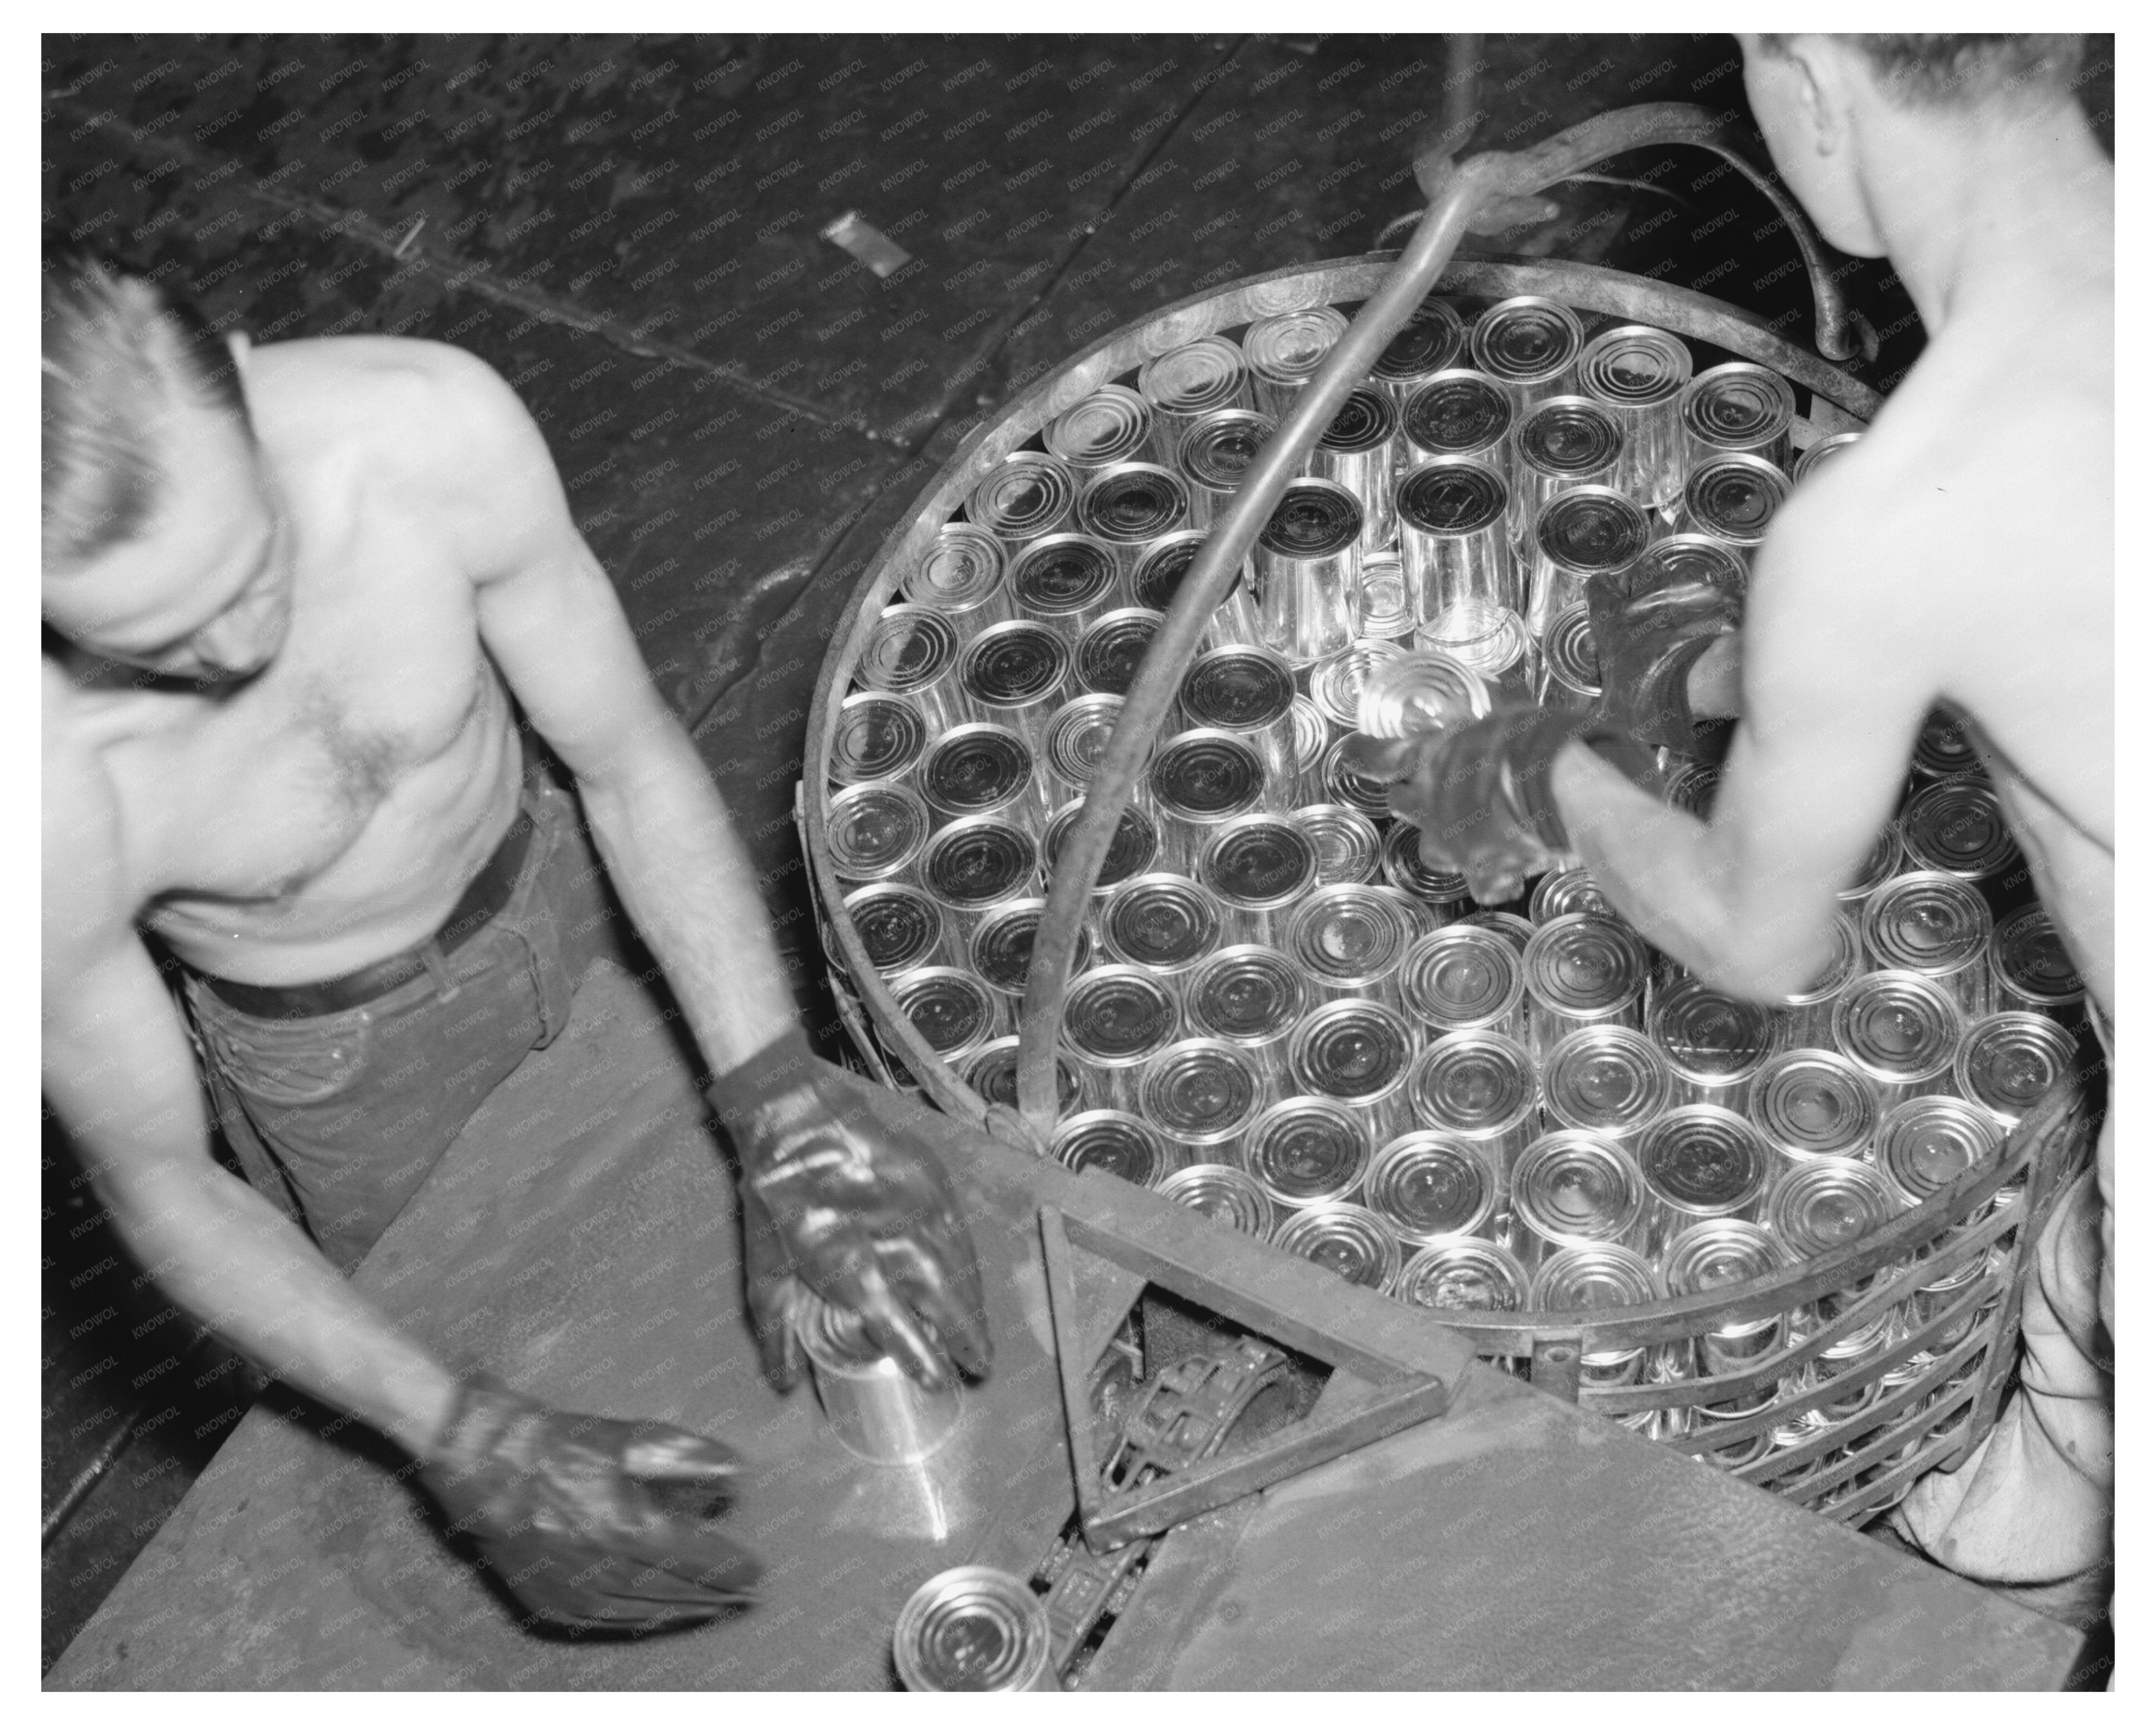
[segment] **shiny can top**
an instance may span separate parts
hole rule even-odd
[[[1958,1096],[1926,1096],[1910,1098],[1889,1110],[1881,1121],[1877,1137],[1876,1163],[1889,1183],[1906,1204],[1920,1204],[1969,1173],[1986,1164],[2005,1142],[2005,1128],[1994,1117]]]
[[[1244,386],[1245,367],[1242,352],[1234,343],[1219,336],[1206,336],[1153,357],[1141,367],[1137,381],[1139,394],[1153,408],[1178,414],[1194,414],[1234,404]]]
[[[1048,727],[1045,748],[1049,768],[1062,783],[1081,789],[1091,785],[1096,775],[1123,709],[1123,697],[1111,694],[1090,694],[1074,698],[1055,711]]]
[[[833,870],[844,879],[865,882],[885,880],[902,871],[918,856],[932,826],[927,806],[913,791],[903,785],[886,782],[849,787],[832,798],[827,835]]]
[[[1117,1067],[1139,1065],[1175,1039],[1180,1021],[1175,998],[1156,976],[1133,966],[1101,966],[1071,979],[1065,994],[1063,1017],[1063,1040],[1082,1059],[1098,1065]]]
[[[1161,811],[1187,821],[1204,824],[1221,822],[1254,809],[1265,791],[1265,773],[1262,759],[1245,739],[1224,730],[1199,727],[1183,732],[1159,746],[1149,768],[1150,785]]]
[[[953,1062],[987,1042],[996,1026],[996,1008],[986,986],[969,973],[950,967],[923,967],[891,978],[889,987],[901,1013],[938,1056]]]
[[[1229,645],[1199,655],[1184,674],[1178,696],[1193,726],[1239,733],[1263,729],[1290,719],[1296,693],[1294,670],[1284,657],[1262,646]]]
[[[1436,1034],[1483,1029],[1507,1021],[1520,1006],[1525,987],[1518,954],[1509,941],[1494,929],[1455,922],[1423,935],[1411,947],[1399,972],[1404,1011]]]
[[[1594,697],[1602,694],[1600,664],[1589,623],[1588,606],[1579,602],[1560,609],[1543,634],[1543,652],[1551,675],[1556,681],[1578,696]]]
[[[956,616],[970,616],[992,603],[1004,588],[1005,561],[1003,544],[994,536],[970,523],[952,523],[942,527],[918,565],[902,583],[906,600]]]
[[[1332,454],[1351,454],[1368,453],[1383,447],[1399,430],[1399,412],[1389,393],[1360,386],[1351,391],[1319,439],[1317,449]]]
[[[987,1102],[1017,1109],[1017,1070],[1020,1040],[1016,1034],[992,1039],[973,1054],[964,1075],[966,1083]],[[1056,1106],[1060,1114],[1068,1112],[1079,1100],[1081,1085],[1075,1070],[1064,1052],[1057,1050],[1054,1057]]]
[[[1288,818],[1311,839],[1318,855],[1318,881],[1320,885],[1367,884],[1378,875],[1380,841],[1376,825],[1362,812],[1341,803],[1317,803],[1294,810]]]
[[[1077,503],[1077,519],[1085,531],[1109,543],[1124,545],[1144,544],[1183,527],[1189,511],[1188,490],[1182,476],[1155,464],[1125,462],[1104,469],[1087,480]]]
[[[845,896],[843,904],[875,969],[886,976],[924,965],[941,944],[944,929],[942,911],[927,895],[901,883],[887,881],[859,888]]]
[[[1608,408],[1583,396],[1563,395],[1548,398],[1535,404],[1521,420],[1513,437],[1521,466],[1548,479],[1584,480],[1614,471],[1624,444],[1623,427]]]
[[[1684,490],[1684,511],[1702,531],[1734,545],[1748,547],[1762,543],[1774,516],[1789,494],[1789,482],[1779,468],[1763,458],[1748,454],[1718,456],[1697,465],[1687,476]]]
[[[894,1630],[892,1656],[904,1687],[916,1692],[1016,1692],[1045,1686],[1051,1654],[1051,1635],[1045,1604],[1021,1579],[993,1568],[974,1566],[947,1570],[921,1585],[901,1608]]]
[[[1644,510],[1622,493],[1603,485],[1582,485],[1558,493],[1543,504],[1532,525],[1533,542],[1540,554],[1558,570],[1579,577],[1614,574],[1630,567],[1649,547],[1651,528]]]
[[[1477,1232],[1491,1222],[1502,1196],[1504,1182],[1502,1166],[1485,1147],[1437,1132],[1419,1131],[1395,1138],[1378,1150],[1364,1179],[1364,1202],[1405,1244],[1423,1245]]]
[[[1637,1252],[1614,1244],[1572,1245],[1553,1254],[1536,1273],[1530,1288],[1528,1309],[1547,1312],[1593,1312],[1648,1303],[1656,1298],[1653,1269]]]
[[[2004,1123],[2014,1124],[2062,1076],[2076,1067],[2075,1040],[2056,1020],[2035,1014],[2009,1010],[1982,1018],[1969,1026],[1953,1057],[1955,1086],[1966,1098]]]
[[[1465,876],[1455,871],[1431,866],[1423,857],[1420,829],[1398,820],[1385,836],[1381,854],[1381,870],[1387,884],[1421,903],[1435,906],[1457,906],[1471,898],[1470,888]]]
[[[1008,456],[978,481],[968,500],[967,514],[970,521],[1003,541],[1020,541],[1055,531],[1069,518],[1076,493],[1075,475],[1065,464],[1046,454],[1022,451]]]
[[[1510,1203],[1514,1219],[1543,1240],[1557,1244],[1621,1242],[1638,1223],[1645,1199],[1645,1185],[1635,1160],[1620,1145],[1598,1133],[1567,1128],[1543,1135],[1522,1152],[1510,1171]]]
[[[1050,1142],[1050,1155],[1074,1172],[1097,1167],[1136,1185],[1155,1188],[1168,1173],[1169,1153],[1164,1142],[1152,1127],[1135,1115],[1110,1108],[1082,1111],[1063,1120]]]
[[[1240,816],[1219,827],[1207,843],[1198,864],[1199,880],[1224,905],[1242,911],[1276,910],[1295,904],[1317,885],[1318,857],[1315,845],[1300,829],[1283,818],[1265,814]]]
[[[1998,797],[1987,785],[1967,778],[1940,781],[1920,792],[1904,806],[1899,822],[1902,841],[1914,868],[1948,874],[1969,881],[1980,880],[2005,871],[2018,855],[2018,849]]]
[[[1472,369],[1461,368],[1437,372],[1410,396],[1402,412],[1402,432],[1421,457],[1487,455],[1505,448],[1516,418],[1510,398],[1490,378]]]
[[[1219,1224],[1264,1241],[1272,1234],[1272,1209],[1267,1197],[1250,1175],[1240,1168],[1220,1163],[1197,1163],[1169,1173],[1156,1188],[1162,1195]]]
[[[1516,296],[1491,305],[1476,319],[1470,335],[1470,351],[1476,367],[1507,383],[1528,385],[1558,377],[1578,361],[1585,342],[1584,330],[1577,315],[1568,307],[1547,297]]]
[[[1108,383],[1077,403],[1051,422],[1043,439],[1050,453],[1077,471],[1093,471],[1135,457],[1144,447],[1150,430],[1152,410],[1140,394],[1123,386]]]
[[[1835,1000],[1830,1021],[1835,1047],[1867,1076],[1885,1085],[1918,1083],[1934,1077],[1950,1067],[1962,1030],[1961,1013],[1952,998],[1935,983],[1914,973],[1881,970],[1856,978]]]
[[[1337,557],[1350,550],[1362,531],[1363,511],[1356,495],[1342,485],[1317,477],[1291,480],[1259,536],[1258,546],[1266,553],[1292,561],[1316,561]]]
[[[1481,1141],[1508,1137],[1531,1121],[1540,1102],[1536,1065],[1527,1049],[1507,1035],[1476,1031],[1450,1034],[1423,1050],[1413,1063],[1409,1092],[1419,1124],[1449,1135]]]
[[[1117,571],[1113,554],[1106,544],[1085,532],[1057,532],[1035,539],[1014,555],[1007,581],[1014,598],[1031,616],[1045,619],[1079,615],[1104,602],[1114,586]]]
[[[1378,657],[1358,682],[1353,709],[1346,722],[1368,736],[1396,738],[1419,735],[1468,723],[1489,715],[1492,698],[1489,684],[1477,671],[1451,654],[1419,646],[1414,651]],[[1318,675],[1312,672],[1312,698],[1317,699]]]
[[[1768,1203],[1767,1225],[1796,1262],[1803,1263],[1869,1235],[1891,1221],[1900,1208],[1889,1187],[1872,1168],[1851,1160],[1827,1160],[1795,1169],[1772,1190]]]
[[[1070,651],[1063,639],[1039,622],[1020,619],[990,625],[972,639],[959,655],[958,677],[968,696],[991,709],[1022,709],[1055,699],[1069,671]]]
[[[1293,1081],[1301,1091],[1361,1106],[1373,1105],[1397,1092],[1404,1082],[1415,1045],[1412,1029],[1398,1014],[1376,1002],[1347,999],[1321,1006],[1305,1018],[1289,1039],[1289,1066]]]
[[[926,742],[927,726],[918,711],[902,697],[866,690],[844,697],[833,737],[829,769],[831,779],[843,786],[902,778],[918,762]]]
[[[1466,331],[1457,311],[1447,302],[1434,296],[1423,301],[1373,363],[1371,375],[1385,382],[1404,384],[1422,381],[1454,365],[1465,344]]]
[[[1141,1112],[1166,1137],[1182,1144],[1200,1146],[1224,1144],[1240,1137],[1264,1106],[1264,1087],[1260,1075],[1242,1052],[1225,1041],[1193,1037],[1173,1043],[1149,1059],[1140,1082]]]
[[[1527,1304],[1529,1279],[1517,1259],[1501,1247],[1481,1240],[1463,1239],[1431,1246],[1415,1254],[1403,1267],[1392,1289],[1394,1298],[1431,1310],[1490,1312],[1517,1311]]]
[[[968,947],[973,970],[993,990],[1009,996],[1022,997],[1027,986],[1033,947],[1045,905],[1042,898],[1027,897],[1002,904],[988,913],[973,932]],[[1091,961],[1091,937],[1082,924],[1079,929],[1072,964],[1073,973],[1083,971]]]
[[[1574,1030],[1556,1043],[1545,1059],[1543,1076],[1545,1110],[1563,1125],[1621,1142],[1634,1137],[1664,1112],[1670,1102],[1671,1076],[1667,1063],[1656,1046],[1637,1032],[1620,1026],[1597,1024]]]
[[[1676,1212],[1704,1218],[1727,1216],[1753,1205],[1763,1197],[1774,1171],[1772,1152],[1755,1127],[1739,1114],[1712,1104],[1689,1104],[1670,1110],[1640,1134],[1635,1153],[1646,1189],[1654,1198]]]
[[[1287,1219],[1274,1233],[1273,1245],[1332,1271],[1353,1284],[1382,1294],[1390,1288],[1399,1270],[1399,1244],[1385,1224],[1363,1206],[1334,1202],[1301,1209]]]
[[[1118,886],[1105,902],[1100,916],[1103,945],[1121,962],[1166,975],[1192,968],[1219,944],[1220,932],[1219,915],[1210,896],[1198,884],[1178,874],[1158,872],[1135,877]]]
[[[1877,890],[1865,903],[1861,922],[1864,944],[1876,963],[1884,968],[1912,971],[1928,976],[1955,975],[1971,964],[1984,963],[1991,930],[1991,916],[1981,894],[1968,882],[1937,871],[1918,871],[1898,875]]]
[[[1879,1117],[1874,1091],[1862,1073],[1840,1054],[1799,1048],[1773,1057],[1754,1082],[1750,1106],[1752,1118],[1770,1143],[1794,1161],[1860,1158],[1869,1147]]]
[[[1225,496],[1239,490],[1245,472],[1278,428],[1271,416],[1245,409],[1224,408],[1209,413],[1187,429],[1176,449],[1176,470],[1188,487],[1209,494]]]
[[[1835,998],[1857,973],[1862,963],[1861,942],[1857,924],[1846,916],[1836,916],[1832,927],[1835,950],[1818,976],[1807,987],[1784,998],[1783,1005],[1786,1008],[1812,1006]]]
[[[993,816],[973,816],[954,820],[933,834],[922,849],[920,871],[923,888],[943,906],[970,912],[1029,893],[1038,878],[1038,852],[1033,839],[1022,829]]]
[[[1614,918],[1618,913],[1590,872],[1583,865],[1543,874],[1529,897],[1528,921],[1537,927],[1563,916],[1582,913]]]
[[[1355,729],[1362,691],[1370,679],[1391,662],[1405,656],[1399,647],[1388,641],[1358,640],[1316,664],[1309,672],[1309,699],[1330,724],[1343,729]]]
[[[1290,916],[1281,941],[1291,960],[1322,987],[1342,988],[1365,987],[1395,973],[1419,931],[1412,915],[1399,901],[1368,886],[1344,884],[1319,888],[1307,895]]]
[[[1308,382],[1348,326],[1345,316],[1327,305],[1305,307],[1257,320],[1248,327],[1241,339],[1245,360],[1254,376],[1277,383],[1298,385]]]
[[[1797,412],[1794,390],[1779,374],[1753,362],[1732,362],[1714,367],[1694,377],[1681,395],[1679,413],[1686,432],[1702,445],[1738,454],[1768,448],[1789,435]]]
[[[1542,926],[1529,942],[1522,963],[1526,988],[1537,1003],[1564,1017],[1584,1019],[1605,1018],[1623,1010],[1639,997],[1645,987],[1647,970],[1646,950],[1636,934],[1614,918],[1584,912],[1557,916]]]
[[[1777,1049],[1778,1030],[1769,1011],[1754,1003],[1722,993],[1697,978],[1688,978],[1658,990],[1647,1021],[1648,1034],[1681,1077],[1695,1085],[1718,1087],[1736,1085],[1756,1073]]]
[[[1163,619],[1161,612],[1143,607],[1127,607],[1109,611],[1088,625],[1078,640],[1073,656],[1073,675],[1079,686],[1087,693],[1125,696]]]
[[[902,695],[932,686],[949,670],[959,653],[959,636],[952,620],[939,611],[921,605],[901,603],[887,606],[870,627],[855,670],[856,679],[866,689]]]
[[[1442,456],[1411,469],[1398,482],[1394,501],[1403,531],[1441,538],[1461,538],[1497,530],[1509,506],[1510,490],[1504,478],[1478,460],[1462,456]]]
[[[1301,973],[1281,952],[1270,947],[1242,944],[1219,948],[1191,970],[1185,986],[1185,1010],[1194,1033],[1244,1046],[1261,1047],[1277,1044],[1290,1034],[1307,1008],[1307,990]]]
[[[1296,1096],[1278,1102],[1264,1111],[1251,1130],[1243,1158],[1247,1168],[1269,1195],[1285,1206],[1297,1207],[1345,1197],[1362,1182],[1370,1158],[1368,1138],[1361,1118],[1339,1101],[1323,1096]]]
[[[944,731],[927,750],[916,782],[923,800],[938,814],[952,818],[998,812],[1030,793],[1034,764],[1031,749],[1018,733],[1001,725],[971,722]]]
[[[1098,896],[1127,880],[1152,870],[1159,854],[1159,835],[1152,818],[1141,809],[1127,805],[1120,816],[1094,888]],[[1060,859],[1062,846],[1084,809],[1082,798],[1064,804],[1050,818],[1042,841],[1042,855],[1051,875]]]
[[[1692,377],[1692,361],[1682,341],[1665,330],[1630,324],[1603,331],[1584,346],[1578,362],[1581,393],[1605,404],[1622,408],[1640,408],[1676,399]]]
[[[1704,1294],[1731,1292],[1749,1283],[1777,1275],[1786,1266],[1775,1237],[1755,1224],[1727,1218],[1699,1222],[1681,1233],[1665,1252],[1660,1266],[1661,1281],[1670,1297],[1682,1299]]]
[[[1990,942],[1989,966],[2004,999],[2017,1007],[2058,1010],[2083,999],[2084,983],[2051,916],[2041,905],[2030,905],[2010,915],[1994,927]]]

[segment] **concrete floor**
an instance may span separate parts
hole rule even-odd
[[[1018,389],[1111,327],[1219,283],[1293,263],[1361,252],[1416,199],[1409,162],[1446,116],[1445,38],[44,38],[44,183],[46,239],[146,275],[259,341],[377,331],[456,342],[490,361],[516,387],[547,432],[582,529],[616,583],[659,687],[690,727],[755,857],[803,1009],[829,1017],[790,809],[810,691],[841,606],[886,533],[965,433]],[[49,1126],[44,1144],[44,1507],[131,1420],[139,1433],[45,1553],[44,1645],[48,1666],[205,1463],[254,1389],[244,1367],[188,1334],[110,1235],[64,1138]],[[1803,280],[1763,200],[1710,157],[1640,153],[1564,192],[1558,220],[1505,238],[1502,250],[1584,258],[1686,284],[1809,330]],[[1728,37],[1489,37],[1456,95],[1472,148],[1515,147],[1603,108],[1657,99],[1743,107],[1735,45]],[[1883,262],[1851,260],[1844,284],[1887,338],[1872,381],[1891,385],[1922,349],[1915,316]],[[913,261],[881,278],[818,234],[849,208],[899,241]],[[2083,93],[2109,141],[2108,42]]]

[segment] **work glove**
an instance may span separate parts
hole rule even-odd
[[[481,1377],[461,1384],[447,1427],[418,1476],[449,1517],[451,1532],[468,1535],[479,1547],[483,1563],[523,1605],[548,1622],[574,1628],[649,1629],[701,1622],[750,1599],[762,1568],[757,1558],[703,1525],[692,1510],[668,1508],[666,1500],[684,1496],[711,1506],[741,1471],[735,1453],[715,1441],[660,1421],[629,1422],[556,1409]]]
[[[1609,723],[1646,743],[1687,755],[1696,752],[1695,721],[1686,684],[1692,667],[1717,638],[1738,629],[1744,605],[1742,583],[1709,579],[1705,568],[1650,558],[1622,572],[1599,572],[1588,582],[1589,622],[1599,662],[1603,694],[1596,711]]]
[[[939,1389],[952,1382],[952,1368],[985,1377],[991,1355],[977,1260],[947,1175],[931,1147],[881,1114],[890,1102],[875,1087],[813,1055],[805,1034],[796,1028],[708,1087],[708,1096],[740,1155],[748,1307],[767,1380],[783,1394],[800,1381],[805,1365],[795,1325],[803,1290],[861,1319],[869,1337],[924,1386]]]
[[[1368,779],[1389,783],[1392,813],[1420,828],[1420,854],[1427,865],[1463,874],[1473,896],[1482,904],[1502,903],[1519,896],[1527,877],[1553,867],[1570,847],[1549,783],[1552,762],[1566,744],[1579,740],[1650,793],[1658,789],[1651,755],[1645,746],[1598,718],[1508,702],[1471,723],[1396,741],[1358,736],[1346,751],[1349,765]]]

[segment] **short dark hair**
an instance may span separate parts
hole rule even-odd
[[[1899,99],[1912,105],[1942,106],[1974,105],[2026,92],[2068,97],[2084,57],[2084,38],[2079,34],[1916,34],[1844,33],[1830,38],[1862,53],[1879,81]],[[1772,52],[1786,54],[1789,34],[1763,34],[1758,40]]]
[[[150,516],[162,475],[146,434],[158,412],[177,398],[234,414],[251,439],[252,430],[235,363],[227,347],[192,305],[169,300],[150,283],[80,258],[47,259],[42,297],[42,552],[46,567],[86,557],[137,535]]]

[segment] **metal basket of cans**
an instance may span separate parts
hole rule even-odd
[[[1903,808],[1844,897],[1837,960],[1814,986],[1773,1009],[1722,996],[1656,955],[1576,868],[1542,876],[1518,913],[1480,910],[1341,756],[1347,737],[1418,713],[1471,716],[1502,695],[1582,708],[1599,694],[1584,596],[1596,574],[1661,558],[1738,587],[1780,501],[1859,434],[1879,400],[1850,375],[1704,295],[1580,264],[1457,262],[1332,421],[1212,618],[1107,855],[1064,999],[1051,1155],[1141,1184],[1457,1325],[1487,1357],[1738,1475],[1848,1519],[1871,1515],[1987,1430],[2010,1366],[2033,1214],[2060,1183],[2072,1132],[2008,1134],[2076,1055],[2078,981],[2039,907],[1972,747],[1943,714],[1919,743]],[[877,1073],[992,1131],[1015,1105],[1016,1017],[1047,881],[1163,611],[1242,473],[1388,268],[1381,256],[1276,272],[1170,307],[1090,347],[971,435],[869,569],[822,671],[799,809],[840,1014]],[[1671,759],[1665,795],[1704,814],[1715,791],[1712,769]]]

